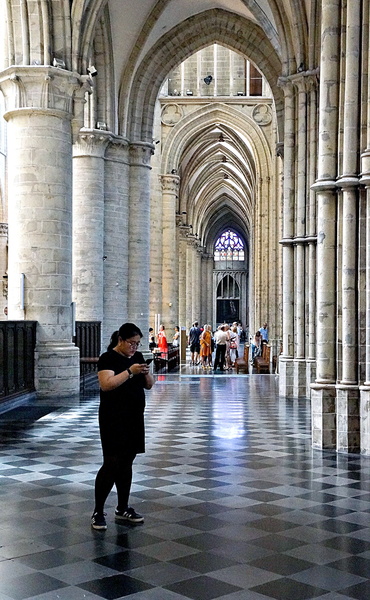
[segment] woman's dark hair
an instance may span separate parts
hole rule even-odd
[[[110,342],[107,349],[108,351],[112,350],[116,345],[117,347],[119,336],[123,340],[139,335],[142,339],[143,335],[141,331],[135,324],[131,323],[124,323],[119,330],[114,331],[111,337]]]

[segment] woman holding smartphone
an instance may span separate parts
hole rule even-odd
[[[151,389],[154,383],[154,379],[142,354],[139,350],[142,331],[132,323],[126,323],[113,333],[107,351],[100,356],[98,364],[98,373],[100,389],[99,425],[103,456],[103,464],[97,474],[95,482],[95,506],[91,521],[93,529],[102,530],[107,529],[104,510],[106,500],[114,485],[116,485],[118,500],[115,516],[116,522],[142,523],[145,519],[128,505],[132,479],[132,465],[137,453],[145,453],[144,427],[145,389]]]

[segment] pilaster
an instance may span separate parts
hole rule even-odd
[[[187,327],[187,277],[187,236],[190,230],[187,225],[179,225],[179,252],[178,273],[179,281],[178,285],[179,291],[179,327]]]
[[[176,212],[180,179],[177,175],[171,174],[161,175],[162,195],[162,204],[163,208],[162,217],[162,321],[171,333],[178,322],[179,305],[178,298],[179,283],[178,276],[178,259],[176,239]]]
[[[153,145],[145,142],[136,142],[129,145],[130,165],[130,177],[128,223],[129,239],[128,264],[128,319],[140,328],[144,336],[143,343],[147,348],[147,343],[149,324],[149,287],[150,263],[150,162],[154,149]]]
[[[112,333],[121,324],[128,321],[128,308],[127,304],[128,286],[128,264],[127,259],[129,250],[128,235],[129,189],[129,149],[128,141],[124,138],[115,136],[110,139],[105,153],[104,192],[104,234],[103,267],[104,282],[103,287],[103,348],[107,346]]]
[[[0,74],[0,88],[4,95],[7,111],[4,116],[8,123],[8,156],[9,222],[9,318],[33,320],[38,321],[36,348],[36,378],[37,393],[41,397],[74,395],[79,391],[79,352],[72,342],[72,137],[71,123],[73,98],[83,85],[82,78],[65,70],[45,66],[29,67],[9,67]],[[20,300],[20,274],[24,274],[24,304]]]
[[[293,395],[293,384],[294,328],[294,251],[292,243],[294,234],[294,209],[295,187],[295,156],[296,144],[295,133],[296,129],[295,120],[295,109],[293,85],[287,78],[279,78],[279,84],[284,90],[284,108],[285,120],[283,156],[284,156],[283,185],[283,240],[281,240],[282,248],[282,329],[283,352],[279,360],[279,378],[280,394],[289,397]]]
[[[76,303],[76,314],[77,320],[88,321],[103,321],[103,285],[104,229],[102,225],[104,221],[104,157],[107,145],[111,139],[111,134],[104,131],[82,128],[73,148],[73,298]]]

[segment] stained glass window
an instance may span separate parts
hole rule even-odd
[[[219,261],[244,261],[244,245],[242,240],[236,233],[229,229],[222,234],[218,239],[215,244],[214,253],[214,260]]]

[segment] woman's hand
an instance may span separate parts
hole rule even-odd
[[[106,370],[100,371],[98,374],[100,388],[104,391],[110,391],[115,389],[130,379],[130,375],[127,369],[116,375],[115,375],[114,371]],[[154,384],[154,379],[149,372],[149,366],[145,363],[140,364],[136,363],[129,367],[132,374],[136,376],[141,374],[145,376],[145,383],[144,385],[145,389],[150,389]]]
[[[149,367],[146,363],[138,364],[140,363],[136,363],[130,366],[130,371],[135,375],[141,375],[139,374],[147,375],[149,372]]]

